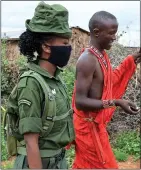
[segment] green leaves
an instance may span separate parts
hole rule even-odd
[[[1,149],[2,156],[1,157],[2,161],[7,160],[8,159],[8,155],[6,145],[6,141],[4,139],[4,133],[3,126],[1,126],[1,147],[2,151]]]
[[[140,136],[139,132],[133,131],[127,131],[129,132],[124,132],[118,135],[116,139],[116,142],[114,144],[114,148],[116,148],[116,149],[121,151],[129,155],[134,155],[135,160],[136,159],[139,159],[140,157]],[[118,154],[119,156],[119,153]]]
[[[121,150],[119,149],[120,150],[116,149],[113,149],[113,151],[117,160],[120,162],[122,162],[127,161],[128,157],[128,154],[127,154]]]
[[[72,98],[73,88],[74,88],[75,74],[75,68],[73,67],[69,67],[65,68],[62,74],[65,85],[66,84],[69,97],[71,103]]]
[[[74,147],[71,147],[70,149],[66,151],[66,157],[69,167],[70,168],[71,168],[74,160],[75,152]]]
[[[2,55],[1,60],[2,58],[1,63],[1,88],[2,96],[7,95],[9,95],[16,83],[17,83],[19,75],[19,71],[20,69],[25,67],[26,65],[26,57],[20,55],[18,58],[12,61],[9,60],[6,55],[6,40],[4,41],[3,39],[2,44]],[[14,56],[13,57],[14,59]]]

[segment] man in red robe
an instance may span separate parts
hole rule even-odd
[[[125,100],[121,99],[121,98],[125,91],[127,86],[130,79],[134,73],[136,68],[136,64],[141,61],[141,53],[139,52],[135,54],[127,56],[119,66],[113,71],[110,63],[109,58],[104,49],[109,50],[111,47],[113,42],[116,38],[115,34],[116,34],[118,27],[118,23],[116,17],[109,13],[104,11],[101,11],[94,14],[91,18],[89,22],[90,36],[90,45],[88,48],[84,49],[77,63],[76,70],[76,78],[73,96],[72,99],[72,106],[74,110],[74,124],[76,136],[75,143],[75,159],[73,165],[73,169],[113,169],[118,168],[118,166],[113,153],[109,142],[108,135],[106,130],[106,126],[112,117],[114,111],[117,106],[122,108],[126,112],[130,114],[137,114],[138,108],[132,102]]]

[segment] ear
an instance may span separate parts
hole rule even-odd
[[[95,37],[98,37],[100,32],[101,31],[97,28],[93,29],[93,30]]]
[[[50,54],[51,52],[51,51],[50,47],[44,44],[42,44],[42,48],[44,52]]]

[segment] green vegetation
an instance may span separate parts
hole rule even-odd
[[[62,73],[63,79],[67,87],[67,89],[70,101],[71,103],[71,100],[73,91],[75,76],[75,68],[73,67],[67,67],[67,69],[66,67]]]
[[[1,71],[1,89],[2,97],[9,95],[11,91],[17,82],[19,77],[20,71],[20,70],[25,68],[26,64],[26,58],[24,56],[20,55],[19,58],[18,58],[13,61],[9,61],[7,57],[6,56],[6,42],[4,39],[2,42],[2,55],[1,66],[2,64]]]
[[[2,101],[2,106],[6,107],[7,98],[10,93],[15,85],[17,83],[20,72],[19,70],[24,69],[26,66],[26,58],[22,56],[20,56],[13,62],[9,61],[6,57],[5,52],[6,54],[6,42],[2,40],[2,49],[1,51],[2,53],[1,81],[1,85]],[[127,160],[129,155],[130,155],[134,156],[134,160],[140,159],[140,136],[139,132],[133,131],[127,131],[129,132],[124,132],[119,134],[118,136],[114,138],[114,143],[112,140],[113,146],[113,150],[117,160],[120,161],[125,161]],[[70,101],[71,103],[71,99],[74,85],[75,75],[75,68],[71,66],[67,67],[66,67],[62,73],[63,78],[65,83],[66,83],[67,88]],[[8,160],[8,156],[6,148],[6,143],[4,139],[3,128],[3,126],[1,126],[1,144],[2,152],[1,156],[2,161]],[[71,148],[71,149],[67,151],[67,160],[69,164],[70,169],[74,158],[74,148]],[[13,161],[12,161],[5,165],[1,167],[5,169],[11,169],[13,165]],[[131,95],[128,94],[129,98],[133,93],[130,89],[129,92],[131,92]],[[133,116],[131,120],[133,124],[137,121],[133,121]],[[131,84],[135,85],[134,84],[133,81]],[[140,92],[139,88],[137,90]],[[119,116],[123,119],[123,117]],[[3,111],[2,114],[3,116]]]
[[[8,159],[8,155],[6,146],[6,142],[4,138],[4,135],[3,126],[1,126],[1,149],[2,153],[1,156],[1,160],[4,161]]]
[[[13,169],[14,160],[10,161],[9,161],[5,163],[5,164],[1,166],[1,169]]]
[[[139,132],[133,131],[127,131],[129,132],[124,132],[118,135],[113,145],[113,148],[117,149],[115,150],[114,150],[117,160],[120,160],[119,156],[120,156],[124,159],[126,160],[127,155],[132,155],[134,156],[134,160],[136,160],[140,159],[140,136]]]
[[[74,147],[71,147],[70,149],[66,151],[66,158],[70,169],[72,166],[72,165],[74,158],[75,154]]]
[[[113,149],[114,154],[116,158],[116,160],[119,160],[117,161],[122,162],[127,161],[128,157],[128,154],[127,154],[121,150],[115,149]]]

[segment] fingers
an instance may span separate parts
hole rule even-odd
[[[135,103],[129,102],[129,108],[128,106],[129,112],[127,113],[132,114],[137,114],[139,112],[139,108],[134,104]]]
[[[139,63],[141,63],[141,58],[137,58],[136,61],[137,65]]]
[[[138,114],[139,111],[134,111],[130,106],[124,111],[129,114],[134,115]]]
[[[130,102],[129,101],[129,106],[135,109],[136,109],[136,105],[134,103]]]
[[[138,53],[133,54],[134,59],[136,60],[141,58],[141,53],[137,52]]]
[[[129,106],[130,111],[131,113],[129,114],[135,114],[139,113],[140,109],[133,104],[131,105],[133,106]]]
[[[134,108],[130,106],[129,105],[129,109],[134,112],[138,112],[140,110],[138,108]]]
[[[126,113],[135,115],[135,114],[139,113],[140,109],[138,108],[137,107],[135,104],[129,101],[125,100],[123,100],[123,105],[121,105],[122,108]]]
[[[130,106],[129,105],[130,110],[136,111],[135,112],[139,110],[138,107],[134,108]]]

